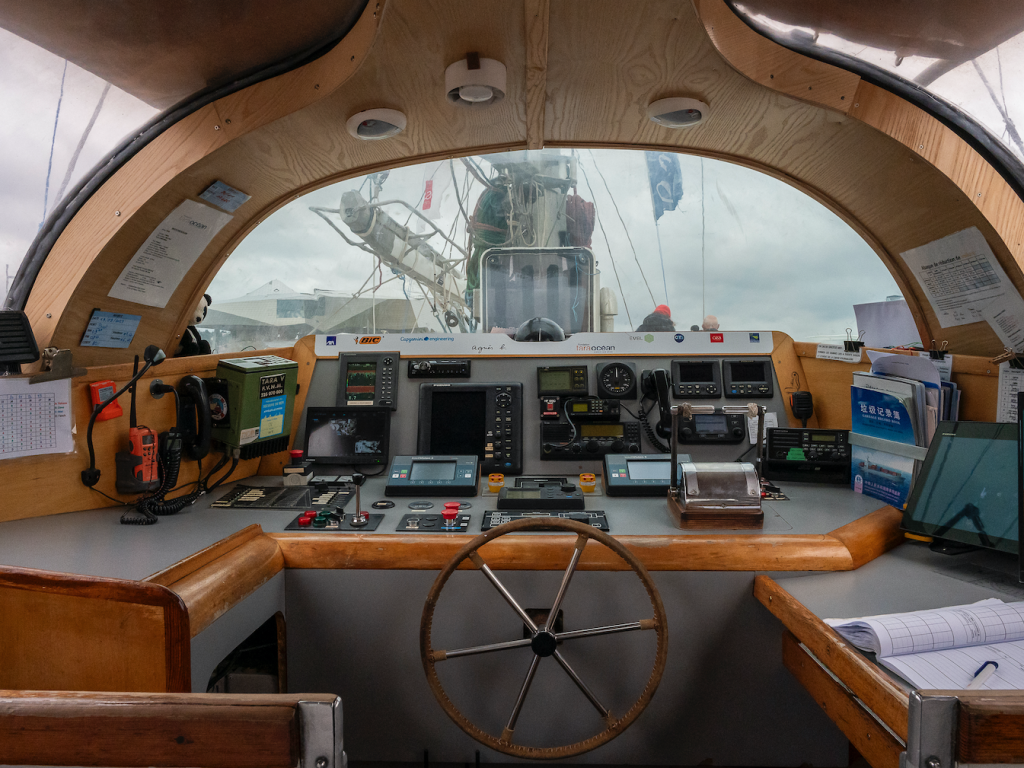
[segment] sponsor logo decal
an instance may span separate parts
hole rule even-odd
[[[724,343],[724,334],[720,333],[710,333],[710,343]]]
[[[613,345],[598,345],[578,344],[576,348],[578,352],[606,352],[615,351],[616,347]]]
[[[362,336],[357,339],[357,344],[377,344],[381,342],[382,338],[381,336]]]
[[[440,336],[432,337],[428,336],[420,337],[419,336],[413,337],[401,336],[399,341],[408,343],[424,341],[426,342],[449,341],[455,341],[455,336]]]
[[[677,333],[676,335],[675,333],[674,340],[678,343],[682,343],[684,340],[685,336],[682,334]]]
[[[760,339],[759,338],[759,333],[749,333],[749,341],[752,343],[759,343]]]
[[[326,336],[326,346],[337,346],[337,336]]]

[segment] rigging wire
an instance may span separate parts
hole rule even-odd
[[[1024,150],[1024,144],[1011,117],[1005,109],[1000,103],[998,98],[976,59],[972,59],[972,64],[1004,122],[1009,137],[1022,153]]]
[[[701,272],[702,280],[702,318],[706,317],[705,294],[705,210],[705,196],[704,173],[704,158],[700,157],[701,181],[701,264],[702,268]]]
[[[584,167],[581,163],[577,164],[582,173],[594,205],[595,219],[600,230],[606,246],[612,266],[613,271],[626,314],[630,329],[632,329],[633,325],[625,296],[617,270],[613,253],[599,213],[596,201],[596,196],[590,183]]]
[[[68,165],[65,176],[54,199],[60,201],[72,177],[73,172],[80,155],[100,113],[106,97],[111,87],[110,83],[106,82],[90,119],[85,127]]]
[[[44,192],[44,205],[43,216],[39,226],[41,228],[45,220],[48,206],[48,199],[50,179],[53,158],[55,146],[55,140],[63,96],[68,61],[65,59],[54,123]]]
[[[658,304],[655,298],[644,273],[627,227],[624,221],[605,178],[597,163],[592,150],[588,150],[595,167],[602,181],[624,230],[634,256],[638,269],[651,298],[653,304]]]
[[[667,288],[667,279],[665,271],[665,267],[661,241],[660,236],[660,229],[659,222],[656,218],[655,223],[656,236],[658,247],[659,257],[663,280],[663,285],[665,293],[665,303],[669,305],[669,300]]]

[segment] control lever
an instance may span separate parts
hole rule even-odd
[[[351,475],[352,481],[356,488],[356,508],[353,514],[351,524],[354,527],[362,527],[368,524],[369,520],[369,513],[362,510],[360,489],[366,478],[364,474],[356,472]]]

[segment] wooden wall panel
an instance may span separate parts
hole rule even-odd
[[[191,678],[188,612],[179,597],[163,586],[114,579],[82,576],[0,566],[0,689],[178,692],[189,692]]]
[[[85,376],[73,379],[72,401],[77,432],[74,437],[74,453],[7,459],[2,462],[5,502],[0,508],[0,521],[112,506],[116,503],[80,483],[80,473],[89,466],[86,432],[92,408],[88,386],[91,382],[109,379],[122,386],[131,378],[132,366],[127,364],[90,368]],[[159,432],[174,426],[174,396],[168,395],[157,401],[148,392],[154,378],[175,386],[183,375],[213,376],[219,359],[252,355],[248,352],[186,358],[170,359],[151,369],[138,385],[137,407],[139,422]],[[94,431],[94,446],[101,477],[96,489],[127,502],[137,497],[118,495],[115,488],[115,452],[127,449],[130,398],[127,393],[118,399],[124,413],[121,417],[97,422]],[[232,477],[237,480],[257,473],[260,461],[254,459],[240,462]],[[197,463],[188,460],[182,464],[179,483],[192,483],[197,477]],[[209,471],[220,456],[213,452],[204,463],[204,473]],[[290,358],[290,349],[274,349],[267,352]]]

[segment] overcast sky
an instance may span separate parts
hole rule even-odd
[[[616,330],[634,327],[658,304],[668,303],[678,328],[687,330],[707,313],[718,315],[724,329],[783,330],[801,341],[844,334],[854,323],[853,304],[884,300],[900,291],[878,257],[846,223],[803,193],[768,176],[728,163],[680,155],[684,194],[677,210],[666,212],[655,229],[643,151],[585,150],[579,154],[578,194],[595,203],[609,243],[595,227],[593,242],[603,287],[610,287],[620,299]],[[342,192],[363,185],[360,177],[326,187],[293,202],[266,219],[233,253],[209,288],[214,302],[241,296],[273,278],[297,291],[311,292],[316,288],[348,292],[357,290],[377,267],[376,259],[349,246],[309,208],[313,205],[338,209]],[[420,200],[425,176],[437,167],[433,164],[392,170],[380,199],[400,198],[414,204]],[[441,199],[443,231],[460,219],[451,184]],[[382,287],[379,297],[401,297],[398,282]],[[474,206],[482,188],[477,183],[469,189],[469,206]],[[458,223],[455,240],[464,243],[464,228]],[[664,257],[664,282],[658,248],[658,233]],[[456,161],[456,174],[461,183],[465,169]],[[702,215],[701,165],[704,173]],[[301,255],[301,268],[296,269],[296,255]]]

